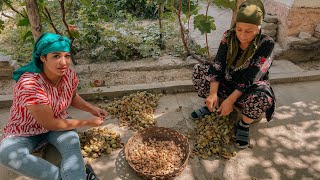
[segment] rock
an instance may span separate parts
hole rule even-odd
[[[0,67],[0,80],[9,79],[13,78],[12,77],[12,74],[14,70],[14,68],[9,66],[10,67]]]
[[[320,32],[315,31],[314,36],[315,37],[319,39],[320,39]]]
[[[269,36],[275,36],[277,34],[277,30],[276,30],[262,29],[262,34]]]
[[[320,40],[317,38],[311,36],[311,37],[307,39],[303,39],[296,37],[290,36],[286,38],[287,47],[288,47],[293,50],[295,49],[302,50],[316,50],[320,48]]]
[[[277,29],[277,25],[273,23],[271,23],[263,22],[262,25],[262,29],[274,30]]]
[[[300,32],[298,37],[301,39],[310,39],[312,36],[310,33],[304,32]]]
[[[10,65],[8,60],[1,60],[0,58],[0,68],[9,67]]]
[[[315,32],[320,32],[320,24],[318,24],[317,26],[316,24]]]
[[[278,21],[278,20],[277,16],[267,14],[264,19],[264,22],[271,23],[277,23]]]
[[[11,66],[15,69],[19,68],[21,66],[18,65],[18,61],[17,60],[13,60],[10,62],[10,66]]]

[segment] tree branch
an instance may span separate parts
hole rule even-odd
[[[182,0],[180,0],[179,7],[178,11],[177,12],[178,19],[180,28],[181,38],[186,52],[187,56],[190,55],[190,51],[187,43],[185,38],[184,29],[181,18],[182,2]]]
[[[208,37],[206,32],[205,34],[206,44],[208,56],[210,60],[210,52],[208,42]],[[206,20],[208,20],[208,10],[211,2],[212,1],[208,0],[208,2],[206,10]]]
[[[67,14],[70,10],[74,1],[72,0],[70,1],[72,2],[70,2],[68,7],[70,8],[66,10],[66,12]]]
[[[209,63],[211,62],[203,58],[198,55],[197,55],[193,52],[191,52],[190,55],[199,62],[202,63]]]
[[[27,18],[27,17],[14,8],[11,4],[4,1],[5,4],[12,10],[18,14],[25,18]]]
[[[41,13],[45,14],[43,15],[47,17],[45,18],[48,18],[50,22],[49,22],[53,29],[54,29],[55,33],[60,34],[61,36],[61,34],[58,30],[54,24],[50,13],[48,9],[47,8],[46,6],[44,9],[46,11]]]
[[[192,0],[188,0],[188,16],[187,14],[188,18],[188,31],[190,31],[190,22],[191,14],[190,10],[191,6],[190,8],[191,5],[191,2],[190,1]]]
[[[72,42],[71,41],[71,45],[72,43],[74,39],[74,38],[71,33],[68,25],[66,21],[66,16],[65,5],[64,7],[65,0],[59,0],[60,5],[61,7],[62,15],[62,19],[63,23],[65,26],[67,30],[66,30]]]
[[[77,64],[73,57],[73,54],[76,52],[74,47],[73,46],[74,37],[73,37],[71,33],[68,25],[66,21],[66,16],[65,5],[64,7],[65,0],[59,0],[60,5],[61,7],[62,15],[62,19],[63,23],[65,26],[67,30],[66,30],[68,34],[70,39],[71,39],[71,45],[70,43],[71,51],[71,59],[74,65],[76,65]]]
[[[6,14],[4,14],[3,11],[1,15],[8,18],[13,19],[14,19],[14,18]]]

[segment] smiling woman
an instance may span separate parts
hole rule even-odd
[[[70,67],[70,40],[66,37],[50,33],[43,33],[37,40],[34,47],[31,62],[25,66],[20,68],[14,72],[14,78],[17,82],[14,88],[13,103],[10,112],[10,117],[8,122],[4,129],[4,138],[0,145],[0,164],[1,164],[16,172],[29,177],[37,179],[52,179],[56,180],[65,179],[75,179],[79,180],[92,179],[98,179],[89,164],[85,165],[81,154],[79,137],[77,133],[74,129],[85,126],[94,127],[102,124],[107,114],[107,112],[90,104],[84,100],[75,92],[78,85],[78,79],[76,74]],[[60,153],[62,158],[60,168],[38,157],[31,154],[40,144],[49,143],[56,147]],[[81,110],[91,113],[94,117],[87,119],[70,119],[66,110],[70,105]]]

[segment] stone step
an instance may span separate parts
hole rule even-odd
[[[292,73],[303,72],[304,70],[290,61],[286,60],[274,60],[269,72],[271,73],[269,74],[274,74],[283,73],[281,74],[288,73]]]

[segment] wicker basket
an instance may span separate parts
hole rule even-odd
[[[189,158],[190,153],[190,149],[188,140],[185,136],[174,130],[169,128],[159,127],[152,127],[140,131],[130,138],[128,142],[125,146],[125,155],[126,159],[135,172],[139,175],[145,179],[153,179],[151,180],[160,179],[172,179],[177,176],[182,172],[186,165]],[[149,140],[149,138],[154,139],[158,141],[169,141],[173,140],[175,144],[181,148],[182,152],[182,156],[180,168],[171,173],[163,175],[154,175],[146,174],[138,170],[135,166],[136,165],[131,162],[130,152],[135,149],[140,144],[144,144],[142,143]]]

